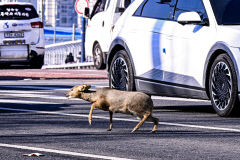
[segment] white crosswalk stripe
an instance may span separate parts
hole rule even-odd
[[[26,104],[30,105],[35,104],[61,104],[59,103],[47,102],[35,101],[31,101],[21,100],[7,99],[0,99],[0,104],[3,103],[7,103],[22,104]]]
[[[3,95],[10,93],[13,94],[13,93],[16,94],[35,94],[50,93],[54,93],[51,91],[43,91],[45,92],[39,91],[28,91],[24,90],[26,91],[16,90],[0,90],[0,94]]]
[[[48,87],[30,86],[16,86],[18,87],[12,86],[0,86],[5,89],[1,89],[0,92],[0,103],[10,103],[29,104],[61,104],[59,103],[45,102],[41,102],[40,99],[43,99],[51,101],[54,100],[67,100],[67,98],[65,96],[65,91],[60,93],[63,93],[59,95],[54,95],[54,92],[57,90],[63,91],[64,90],[69,90],[69,88],[67,89],[63,89],[59,87]],[[17,98],[36,98],[33,100],[21,100]],[[83,101],[80,99],[76,98],[72,98],[71,101]],[[16,88],[13,90],[8,90],[8,88]],[[33,89],[31,90],[22,90],[27,88],[29,89]],[[37,90],[39,89],[45,89],[43,90]],[[16,90],[18,89],[22,89],[20,90]]]
[[[63,104],[60,102],[51,102],[51,100],[66,100],[66,96],[65,98],[64,92],[60,91],[64,94],[61,95],[54,95],[56,89],[60,89],[62,88],[46,87],[40,87],[45,89],[44,90],[38,91],[26,91],[14,89],[15,90],[9,90],[6,86],[6,90],[2,89],[0,91],[0,103],[25,104],[31,105],[32,104],[36,105],[37,104]],[[48,111],[43,111],[31,109],[16,108],[6,107],[0,107],[0,110],[18,111],[25,112],[30,112],[44,114],[52,114],[66,116],[77,116],[87,118],[88,116],[89,115],[81,114],[76,114],[60,112]],[[240,129],[226,128],[208,126],[204,126],[185,124],[175,123],[159,122],[159,124],[165,125],[182,127],[195,128],[213,130],[219,130],[235,132],[240,132]],[[206,100],[200,100],[181,98],[164,97],[156,96],[152,96],[153,99],[159,100],[188,101],[192,102],[194,101],[198,102],[199,101],[208,101]],[[135,122],[139,121],[138,120],[134,120],[122,118],[113,118],[116,120]],[[12,97],[20,98],[18,97],[25,98],[35,98],[35,100],[25,100],[15,99]],[[109,118],[107,117],[97,116],[93,116],[94,118],[107,119]],[[49,102],[43,102],[36,98],[40,98],[49,100]],[[39,89],[39,87],[34,88],[34,86],[28,86],[27,88],[35,89]],[[81,101],[81,99],[75,99],[73,100]],[[21,87],[17,86],[21,89],[25,87]],[[13,86],[9,88],[13,88],[15,86]],[[51,89],[55,90],[55,91],[51,91]],[[64,90],[68,90],[70,89],[66,89]]]
[[[52,87],[46,86],[0,86],[6,89],[5,91],[4,89],[0,90],[0,96],[10,96],[30,98],[39,98],[57,100],[65,100],[67,99],[64,95],[60,96],[53,95],[53,94],[54,90],[63,91],[67,91],[71,88]],[[195,99],[183,98],[169,97],[155,96],[150,97],[154,100],[169,100],[174,101],[193,102],[211,102],[208,100],[203,100]],[[8,88],[30,89],[37,90],[42,89],[39,91],[32,91],[24,90],[26,91],[18,90],[7,90],[7,89]],[[105,86],[92,86],[92,90],[94,90],[98,88],[107,87]],[[79,99],[70,99],[73,100],[81,100]],[[52,89],[53,91],[51,91]]]
[[[67,98],[63,96],[57,96],[51,95],[41,94],[37,93],[39,94],[14,94],[14,98],[15,97],[31,98],[39,98],[48,99],[63,100],[67,100]],[[11,93],[3,93],[5,94],[0,93],[0,97],[1,95],[8,96],[12,96],[13,94]],[[71,100],[75,100],[77,99],[73,99]]]
[[[20,86],[13,86],[9,85],[11,86],[2,86],[0,87],[7,88],[12,88],[27,89],[34,89],[39,90],[37,89],[44,90],[68,90],[69,88],[56,87],[44,86],[24,86],[26,85]]]

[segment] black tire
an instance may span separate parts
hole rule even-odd
[[[30,67],[34,69],[41,69],[44,63],[44,56],[42,55],[38,55],[40,56],[33,57],[30,61]]]
[[[236,73],[233,63],[230,57],[226,54],[220,54],[214,61],[211,67],[209,78],[209,88],[210,98],[214,109],[219,116],[225,117],[239,114],[239,108],[237,105],[239,101],[238,98],[238,89]]]
[[[102,50],[99,44],[98,43],[94,45],[93,52],[93,56],[94,64],[97,70],[98,69],[104,69],[106,68],[106,64],[104,62],[104,58]]]
[[[0,64],[0,69],[6,69],[10,68],[10,64],[5,63],[7,64]]]
[[[128,56],[127,52],[124,50],[119,50],[121,51],[117,51],[117,52],[114,56],[109,69],[109,86],[112,88],[119,89],[117,90],[131,91],[135,90],[134,76],[133,69],[130,59]]]

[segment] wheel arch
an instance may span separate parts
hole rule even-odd
[[[118,38],[119,39],[115,39],[111,44],[109,51],[107,55],[107,71],[109,71],[111,63],[112,60],[117,51],[122,50],[122,49],[126,51],[129,58],[131,62],[133,69],[133,73],[135,77],[135,73],[136,73],[134,64],[132,56],[130,51],[126,43],[122,39]]]
[[[97,40],[95,40],[92,46],[92,56],[93,54],[95,45],[97,44],[101,45],[99,43]],[[100,46],[100,47],[101,47],[102,46]]]
[[[236,71],[237,80],[238,86],[238,91],[240,87],[239,80],[239,70],[237,66],[237,63],[235,59],[233,54],[229,48],[226,43],[222,42],[218,42],[213,45],[213,46],[210,50],[206,59],[204,68],[203,83],[204,83],[203,86],[205,86],[206,92],[209,98],[209,87],[208,80],[211,68],[211,66],[216,58],[217,58],[217,56],[223,53],[227,53],[227,54],[230,58],[233,63],[235,71]]]

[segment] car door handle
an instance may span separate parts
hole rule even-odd
[[[102,23],[102,27],[104,27],[104,20]]]

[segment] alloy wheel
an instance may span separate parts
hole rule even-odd
[[[111,88],[115,88],[121,90],[128,90],[129,75],[128,71],[128,67],[126,62],[122,57],[118,57],[114,62],[111,69]]]
[[[233,84],[232,83],[232,78],[230,69],[226,63],[222,61],[219,61],[215,66],[212,73],[212,77],[211,86],[210,86],[212,89],[212,98],[215,105],[219,110],[225,110],[228,106],[232,97],[231,96]]]

